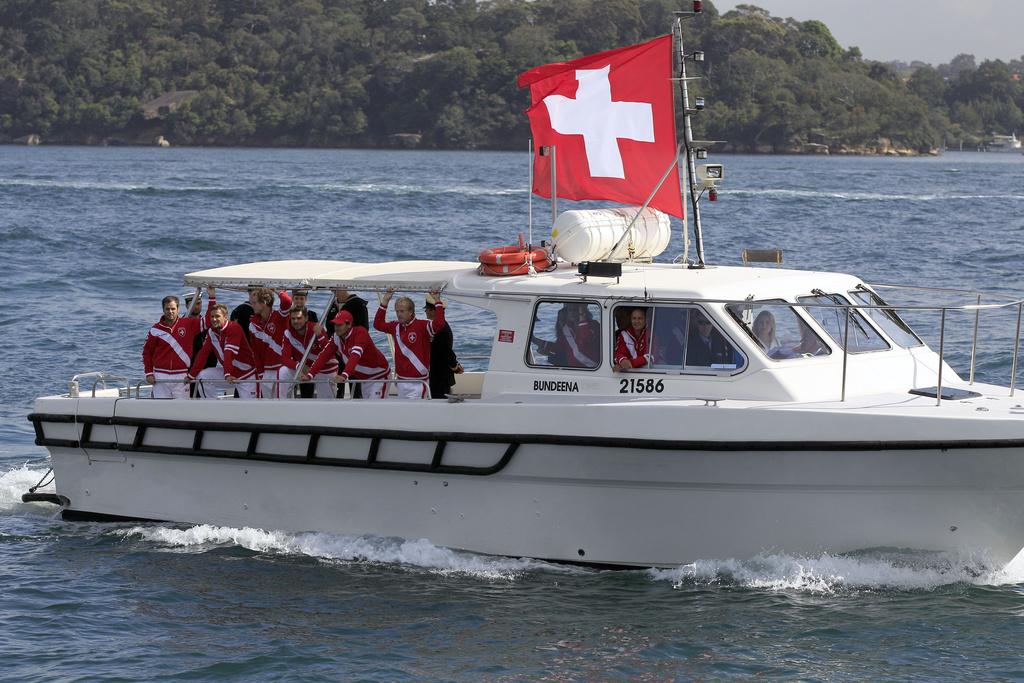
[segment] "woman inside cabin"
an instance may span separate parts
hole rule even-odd
[[[650,349],[650,336],[647,326],[646,308],[637,307],[630,311],[628,325],[617,333],[613,369],[614,373],[624,370],[630,370],[650,366],[652,359]]]
[[[752,329],[754,336],[764,349],[771,359],[792,358],[795,354],[791,349],[784,347],[777,337],[775,316],[769,310],[762,310],[755,318],[752,325]]]

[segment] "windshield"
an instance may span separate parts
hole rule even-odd
[[[923,342],[906,322],[891,308],[864,309],[868,315],[894,342],[903,347],[907,348],[919,346],[924,346]],[[869,305],[878,306],[886,306],[887,304],[881,297],[869,290],[862,289],[849,292],[858,302]]]
[[[806,304],[822,304],[822,307],[812,306],[805,306],[806,312],[813,317],[839,346],[843,348],[845,338],[849,340],[848,353],[859,353],[890,349],[889,345],[867,321],[863,315],[855,309],[836,307],[851,305],[846,298],[838,294],[826,294],[822,293],[811,296],[799,297],[799,302]],[[846,324],[848,311],[849,329],[847,335]]]

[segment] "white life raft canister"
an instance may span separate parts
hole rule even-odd
[[[594,210],[570,210],[559,215],[553,226],[551,240],[557,255],[572,263],[594,260],[625,261],[629,258],[629,245],[633,245],[633,258],[644,260],[651,259],[666,250],[671,237],[671,227],[669,218],[666,214],[651,208],[644,209],[633,224],[630,237],[623,240],[613,255],[609,253],[620,239],[638,211],[638,207],[625,207]]]

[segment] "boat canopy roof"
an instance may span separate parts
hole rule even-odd
[[[281,289],[307,288],[322,289],[346,288],[355,291],[374,291],[392,287],[400,291],[427,291],[434,288],[444,289],[450,295],[478,296],[492,294],[531,296],[598,297],[654,299],[662,298],[715,300],[724,301],[789,297],[816,289],[842,291],[860,284],[859,278],[846,274],[785,269],[724,266],[695,269],[675,264],[623,264],[621,279],[590,277],[585,283],[572,265],[561,263],[556,270],[532,276],[499,277],[480,275],[475,262],[433,261],[426,260],[367,263],[326,260],[288,260],[242,264],[188,273],[183,280],[187,286],[244,289],[253,285]]]

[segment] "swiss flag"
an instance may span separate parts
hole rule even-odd
[[[551,181],[550,156],[540,156],[541,146],[556,146],[558,196],[570,199],[604,199],[629,204],[643,204],[677,155],[672,82],[672,36],[666,35],[641,44],[603,52],[568,62],[547,64],[524,72],[518,78],[519,87],[530,86],[532,106],[527,110],[537,151],[534,160],[534,194],[549,198]],[[676,217],[685,217],[677,164],[649,205]]]

